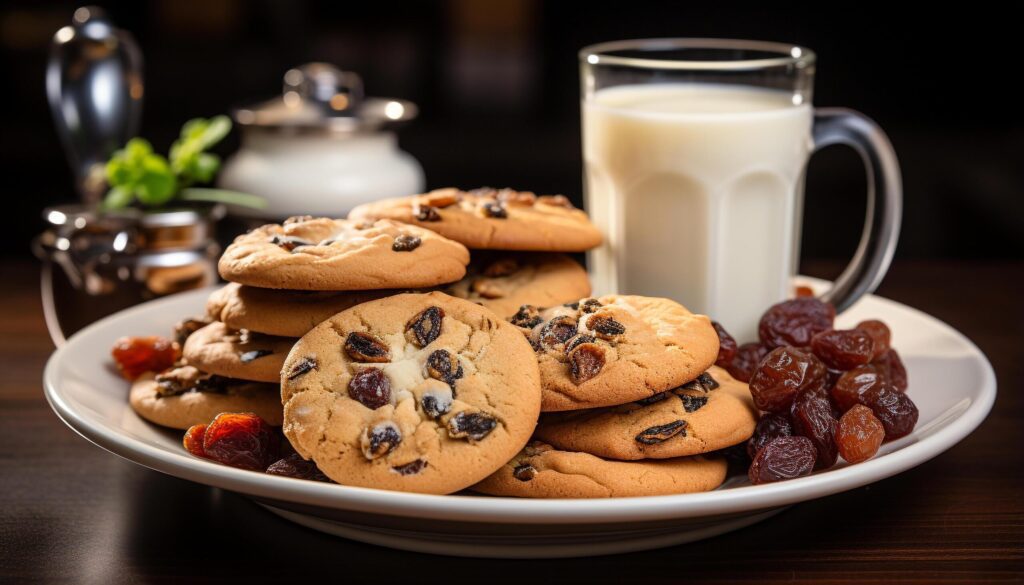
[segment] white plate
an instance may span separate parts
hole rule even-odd
[[[100,321],[78,333],[49,359],[44,375],[45,394],[58,416],[81,435],[103,448],[146,467],[178,477],[250,495],[281,516],[316,529],[360,541],[414,551],[467,556],[540,558],[605,554],[656,548],[706,538],[756,522],[789,505],[851,489],[895,475],[938,455],[968,435],[983,421],[994,401],[997,384],[990,364],[974,344],[949,326],[917,310],[870,295],[839,317],[837,326],[850,326],[865,318],[881,318],[893,328],[895,345],[908,365],[911,395],[921,411],[918,426],[910,436],[884,445],[876,458],[857,465],[838,467],[796,480],[751,487],[743,477],[734,477],[721,488],[708,493],[634,498],[555,500],[512,499],[470,495],[442,496],[401,493],[297,480],[230,468],[190,456],[181,446],[181,432],[164,430],[142,421],[127,404],[128,384],[113,371],[108,351],[115,339],[123,335],[167,334],[179,318],[202,313],[208,290],[191,292],[143,304]]]

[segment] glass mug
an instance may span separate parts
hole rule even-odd
[[[867,220],[854,258],[824,297],[841,311],[878,286],[889,265],[898,239],[902,204],[901,180],[895,153],[883,131],[865,116],[847,109],[811,107],[816,55],[805,48],[779,43],[716,39],[654,39],[603,43],[580,51],[585,199],[591,217],[607,238],[603,245],[589,254],[588,262],[597,294],[619,293],[669,297],[719,321],[741,342],[756,340],[757,322],[767,306],[789,297],[798,261],[805,163],[816,149],[841,142],[860,152],[868,173]]]

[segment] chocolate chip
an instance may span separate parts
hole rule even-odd
[[[425,347],[435,340],[441,333],[444,310],[436,306],[431,306],[420,312],[407,322],[406,327],[407,339],[421,347]]]
[[[362,441],[362,448],[364,456],[370,460],[379,458],[387,454],[400,444],[402,440],[402,436],[401,432],[393,422],[386,421],[376,425],[372,429],[368,428],[364,434]]]
[[[487,415],[480,413],[473,413],[465,411],[455,414],[448,422],[448,433],[451,438],[468,438],[475,441],[485,438],[497,425],[497,421],[493,418]]]
[[[263,349],[258,349],[245,352],[239,355],[240,363],[247,364],[255,360],[272,354],[273,350]]]
[[[532,480],[538,473],[537,469],[531,465],[527,464],[519,464],[513,471],[513,477],[516,479],[524,482]]]
[[[515,326],[527,329],[531,329],[543,322],[543,318],[539,314],[537,307],[530,305],[522,305],[516,314],[512,316],[509,320]]]
[[[402,476],[414,475],[419,473],[429,465],[425,460],[417,459],[405,464],[392,467],[392,470]]]
[[[385,363],[390,361],[390,352],[388,347],[378,338],[370,334],[362,332],[352,332],[347,336],[343,346],[345,351],[350,358],[358,362]]]
[[[689,413],[695,412],[707,404],[708,400],[708,396],[693,396],[685,394],[678,395],[682,402],[685,411]]]
[[[407,234],[401,234],[395,238],[391,249],[396,252],[406,252],[415,250],[422,244],[421,240],[418,236]]]
[[[318,369],[318,361],[313,357],[303,357],[299,362],[294,365],[287,375],[287,380],[293,380],[308,373],[309,372]]]
[[[568,316],[559,316],[550,320],[544,325],[539,334],[539,341],[542,347],[549,349],[553,348],[559,344],[564,343],[577,334],[577,325],[576,320]]]
[[[432,352],[428,357],[426,361],[426,368],[427,372],[430,377],[447,383],[453,387],[456,380],[463,377],[463,368],[457,356],[444,349],[440,349]]]
[[[574,384],[581,384],[597,376],[602,370],[606,360],[604,349],[593,343],[586,343],[578,345],[568,356],[570,376]]]
[[[500,202],[486,202],[481,205],[481,209],[486,217],[498,219],[505,219],[509,216],[506,209]]]
[[[643,431],[634,438],[637,442],[648,445],[658,444],[675,436],[679,435],[686,436],[686,431],[687,423],[683,420],[677,420],[666,424],[651,427]]]
[[[391,389],[389,380],[382,370],[375,368],[367,368],[354,375],[348,385],[348,395],[368,408],[375,410],[391,402]]]
[[[624,334],[626,330],[625,326],[610,316],[604,315],[593,315],[587,320],[587,327],[603,339],[610,340],[615,338],[616,336]]]
[[[595,337],[587,334],[577,334],[565,343],[565,353],[568,355],[574,349],[580,345],[586,343],[592,343],[597,340]]]
[[[417,205],[414,209],[415,218],[419,221],[428,222],[437,222],[442,220],[441,216],[435,207],[428,205]]]

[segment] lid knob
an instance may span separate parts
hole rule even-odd
[[[364,95],[363,82],[358,74],[341,70],[334,66],[326,63],[309,63],[287,71],[284,76],[284,101],[286,105],[294,107],[304,102],[316,106],[328,117],[347,117],[357,115],[359,108],[363,101]]]

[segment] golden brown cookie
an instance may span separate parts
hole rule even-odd
[[[639,401],[616,407],[548,414],[543,416],[535,434],[537,438],[564,450],[585,452],[602,457],[623,460],[660,459],[702,454],[738,444],[751,438],[757,419],[757,412],[753,405],[747,384],[736,380],[724,370],[716,366],[690,383]]]
[[[206,372],[234,379],[273,383],[279,382],[281,367],[287,355],[296,339],[272,336],[243,330],[233,330],[220,322],[212,322],[188,336],[183,347],[183,356],[187,362]]]
[[[539,371],[531,347],[517,330],[482,306],[438,292],[423,294],[403,294],[358,305],[328,319],[299,340],[287,358],[281,378],[285,417],[284,432],[299,454],[314,461],[329,478],[346,485],[439,494],[455,492],[476,483],[500,467],[526,444],[536,424],[540,405]]]
[[[629,497],[679,494],[709,491],[721,485],[726,477],[727,463],[723,458],[706,458],[701,456],[651,461],[611,461],[584,453],[557,450],[536,440],[500,469],[471,489],[488,495],[536,498],[582,498]]]
[[[527,336],[535,349],[540,366],[543,391],[542,410],[546,412],[585,409],[623,404],[649,397],[692,380],[711,366],[717,358],[719,341],[708,317],[691,313],[685,307],[668,299],[637,296],[610,295],[541,310],[530,306],[524,307],[509,320]]]
[[[563,254],[535,253],[497,253],[475,252],[465,278],[445,288],[445,292],[477,303],[490,309],[503,318],[513,315],[522,305],[551,306],[573,301],[591,294],[590,283],[585,269],[573,259]]]
[[[470,255],[464,246],[428,230],[387,220],[371,222],[316,218],[292,218],[279,225],[266,225],[238,237],[223,253],[218,266],[221,276],[230,281],[263,288],[329,291],[427,287],[456,281],[464,275]]]
[[[253,412],[274,426],[280,426],[282,422],[282,409],[278,385],[229,379],[202,372],[191,366],[181,366],[158,375],[145,374],[132,383],[129,398],[130,405],[142,418],[159,425],[179,429],[186,429],[195,424],[208,423],[221,412]]]
[[[530,192],[485,188],[466,192],[451,187],[415,196],[388,199],[358,206],[349,213],[349,219],[391,219],[424,227],[461,243],[472,249],[487,249],[556,252],[582,252],[598,246],[602,240],[601,234],[583,211],[576,208],[563,196],[537,196]]]

